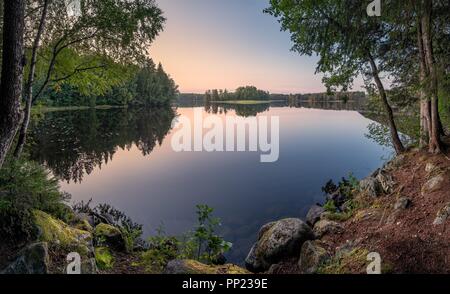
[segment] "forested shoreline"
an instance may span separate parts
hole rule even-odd
[[[446,255],[449,238],[444,225],[450,217],[449,195],[450,59],[450,2],[436,0],[386,1],[380,18],[366,15],[366,1],[271,0],[265,13],[279,21],[282,29],[290,34],[294,52],[319,58],[315,73],[322,74],[327,93],[313,94],[273,94],[253,86],[243,86],[231,91],[214,89],[201,94],[180,95],[177,85],[161,63],[156,64],[151,57],[150,46],[163,30],[166,23],[164,13],[154,0],[90,0],[74,1],[52,0],[0,0],[1,59],[0,104],[0,273],[67,273],[66,256],[72,252],[80,253],[83,261],[80,271],[84,273],[269,273],[362,273],[369,250],[381,249],[392,266],[385,273],[421,272],[448,272]],[[271,103],[283,100],[289,107],[302,107],[302,103],[329,102],[364,102],[377,116],[369,127],[373,139],[394,150],[397,156],[364,180],[349,177],[336,184],[331,181],[323,189],[325,201],[314,207],[307,223],[297,218],[280,220],[263,226],[245,262],[247,269],[226,263],[225,253],[233,246],[217,232],[221,221],[213,216],[214,209],[206,205],[196,206],[197,222],[192,230],[181,236],[169,236],[159,227],[156,235],[145,241],[142,226],[108,204],[91,205],[91,201],[68,205],[71,196],[60,189],[60,180],[76,182],[113,157],[118,147],[129,149],[134,145],[142,155],[148,155],[162,142],[173,126],[172,121],[177,115],[174,101],[200,101],[206,113],[217,114],[233,110],[237,116],[253,117],[270,109]],[[58,113],[47,113],[47,120],[39,121],[39,109],[78,108],[85,111],[60,117]],[[366,93],[352,91],[355,80],[362,77]],[[409,250],[418,256],[419,263],[415,264],[415,255],[403,262],[395,253],[409,254]],[[407,140],[405,134],[411,130],[418,140]],[[366,228],[378,227],[375,233],[365,234]],[[107,113],[95,109],[102,107],[114,109]],[[113,116],[109,122],[101,118]],[[352,267],[356,258],[358,268]],[[417,245],[417,239],[426,241]],[[266,240],[278,240],[273,244]]]

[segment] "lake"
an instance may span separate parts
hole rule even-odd
[[[311,105],[292,107],[274,104],[265,105],[212,105],[193,107],[179,107],[173,110],[140,110],[122,109],[49,112],[34,122],[30,147],[32,158],[47,165],[54,175],[60,177],[62,189],[70,193],[74,202],[93,199],[93,203],[108,203],[123,211],[137,222],[143,224],[146,236],[153,235],[161,224],[167,234],[178,235],[190,230],[196,222],[195,208],[196,204],[206,204],[216,209],[214,214],[222,220],[222,233],[226,240],[233,243],[233,249],[227,255],[230,262],[241,263],[255,240],[260,227],[267,222],[287,217],[304,217],[310,206],[324,199],[321,187],[330,179],[337,181],[351,172],[358,178],[365,177],[378,167],[392,154],[392,150],[383,147],[366,137],[368,126],[372,122],[350,106],[340,105]],[[202,111],[204,116],[215,116],[223,120],[228,116],[258,117],[263,116],[280,117],[279,160],[273,163],[261,163],[259,152],[174,152],[170,141],[175,132],[171,128],[175,114],[192,118],[195,111]]]

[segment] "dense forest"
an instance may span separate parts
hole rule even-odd
[[[58,181],[62,179],[81,180],[83,174],[91,171],[93,167],[112,157],[118,145],[125,147],[133,143],[145,154],[151,152],[155,145],[161,142],[170,128],[174,113],[171,103],[178,93],[177,85],[160,64],[155,64],[149,56],[149,46],[163,30],[166,19],[154,0],[123,0],[115,1],[103,0],[89,1],[35,0],[15,0],[11,1],[0,1],[1,82],[0,87],[0,214],[0,250],[4,250],[4,246],[20,246],[36,237],[34,212],[38,209],[59,219],[67,220],[72,212],[64,202],[69,195],[59,190]],[[54,124],[40,129],[42,114],[41,109],[47,107],[64,109],[68,107],[80,107],[113,106],[118,107],[116,125],[98,128],[97,117],[103,114],[92,109],[74,113],[65,120],[49,120]],[[90,138],[108,138],[106,145],[77,146],[79,136]],[[61,161],[68,173],[62,173],[59,165],[45,157],[48,153],[61,155]],[[33,148],[33,142],[46,141],[46,147],[39,150]],[[37,126],[30,139],[28,135],[30,125]],[[61,127],[60,131],[52,133],[55,126]],[[31,155],[42,162],[30,161]],[[49,166],[53,171],[52,175],[48,170]]]
[[[17,116],[13,119],[21,122],[15,156],[18,157],[23,149],[30,120],[31,108],[36,105],[56,107],[63,106],[87,106],[92,107],[100,105],[121,106],[135,105],[144,106],[168,106],[177,93],[177,86],[160,64],[156,65],[148,56],[149,45],[162,30],[165,20],[163,13],[152,0],[146,1],[83,1],[60,1],[42,0],[40,1],[22,1],[12,4],[4,3],[4,15],[11,9],[21,12],[16,21],[21,22],[20,31],[24,38],[14,36],[15,40],[6,39],[8,30],[6,19],[0,24],[5,33],[4,44],[14,44],[20,47],[10,49],[24,52],[24,56],[18,60],[6,55],[6,50],[2,60],[17,61],[13,66],[18,72],[16,88],[23,83],[23,90],[16,93],[13,107],[18,115],[22,107],[23,120]],[[10,145],[14,136],[9,136],[7,145]],[[8,127],[11,134],[15,133],[15,128]]]

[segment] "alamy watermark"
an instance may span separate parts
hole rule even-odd
[[[65,0],[67,14],[72,17],[77,17],[81,15],[81,5],[80,0]]]
[[[193,119],[183,115],[177,117],[172,121],[172,126],[175,131],[172,137],[171,143],[172,149],[176,152],[199,152],[203,151],[210,152],[261,152],[260,161],[263,163],[272,163],[278,161],[279,157],[280,121],[278,116],[264,116],[244,118],[243,117],[227,116],[224,120],[220,117],[213,115],[209,115],[204,118],[202,109],[195,109]]]
[[[368,16],[373,17],[380,17],[381,15],[381,0],[373,0],[367,7],[367,12]]]
[[[367,267],[367,274],[372,275],[370,274],[374,275],[374,274],[378,275],[382,274],[381,264],[382,262],[381,256],[379,253],[375,252],[372,252],[368,254],[367,259],[370,263]]]
[[[75,252],[72,252],[67,255],[66,260],[68,263],[66,270],[66,273],[69,274],[77,274],[77,275],[81,274],[81,257],[79,253]]]

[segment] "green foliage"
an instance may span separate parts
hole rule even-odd
[[[336,212],[337,209],[335,205],[333,200],[329,200],[323,207],[325,210],[325,211],[333,213]]]
[[[328,195],[333,195],[334,199],[329,199],[324,206],[324,210],[328,212],[327,219],[338,221],[344,221],[350,218],[353,214],[357,206],[354,200],[355,192],[359,190],[359,182],[357,178],[351,173],[350,173],[347,179],[343,177],[337,186],[332,180],[328,181],[322,189],[322,191]]]
[[[167,236],[162,227],[157,229],[157,235],[150,237],[148,241],[149,245],[149,249],[142,254],[142,264],[149,273],[160,273],[171,259],[192,259],[210,264],[214,264],[219,256],[227,251],[231,248],[232,244],[226,241],[217,234],[217,230],[220,225],[220,220],[212,216],[214,210],[210,207],[206,205],[197,205],[197,216],[198,222],[193,232],[188,232],[180,237]]]
[[[270,100],[271,98],[270,94],[266,91],[260,90],[253,86],[247,86],[243,87],[240,87],[236,89],[234,93],[228,92],[228,90],[216,90],[218,89],[208,90],[205,94],[205,100],[207,103],[213,101],[213,102],[234,100],[245,101],[250,100],[255,101]]]
[[[133,100],[133,105],[158,106],[169,105],[175,99],[178,92],[178,88],[176,84],[164,70],[160,63],[157,68],[150,58],[144,67],[140,69],[136,76],[136,96]]]
[[[69,78],[65,79],[49,88],[42,99],[42,104],[49,106],[88,106],[93,107],[99,105],[122,106],[134,105],[139,106],[165,106],[170,105],[178,93],[178,88],[176,84],[164,70],[160,63],[157,68],[151,59],[146,60],[144,67],[140,68],[131,64],[123,65],[115,63],[108,59],[101,59],[98,57],[88,57],[82,58],[76,54],[68,60],[72,60],[60,66],[63,68],[57,72],[76,71],[76,65],[82,61],[73,61],[79,59],[88,59],[83,64],[83,68],[92,67],[92,69],[78,72]],[[66,55],[62,55],[61,60]],[[40,84],[38,83],[36,89]]]
[[[149,249],[142,254],[142,263],[145,268],[147,272],[154,273],[159,273],[162,271],[169,261],[180,257],[183,253],[180,248],[181,242],[175,237],[166,236],[162,226],[157,229],[157,235],[149,238]]]
[[[198,223],[193,233],[193,237],[197,247],[197,252],[196,259],[202,261],[213,262],[218,255],[223,253],[227,251],[231,248],[232,244],[226,241],[216,233],[217,230],[220,225],[220,220],[212,216],[214,209],[206,205],[197,205],[197,209]]]
[[[130,253],[133,252],[136,245],[140,245],[143,242],[141,238],[143,233],[143,226],[135,222],[123,212],[115,208],[108,204],[100,204],[92,208],[91,205],[92,199],[85,203],[82,201],[73,205],[73,210],[77,212],[84,213],[96,216],[97,224],[96,230],[102,227],[97,225],[103,220],[101,218],[106,215],[113,217],[111,226],[116,230],[120,230],[125,242],[125,250]],[[102,244],[104,240],[98,240],[97,243]]]
[[[109,248],[105,247],[97,247],[99,248],[95,248],[95,257],[96,263],[99,269],[102,270],[107,270],[113,268],[115,260],[110,251]]]
[[[73,215],[69,207],[62,202],[69,200],[70,195],[59,191],[58,180],[51,176],[49,171],[37,163],[23,159],[19,160],[10,159],[4,165],[0,171],[0,234],[4,240],[13,241],[25,241],[34,237],[36,233],[33,222],[32,211],[36,209],[47,212],[53,216],[64,221],[69,221]]]

